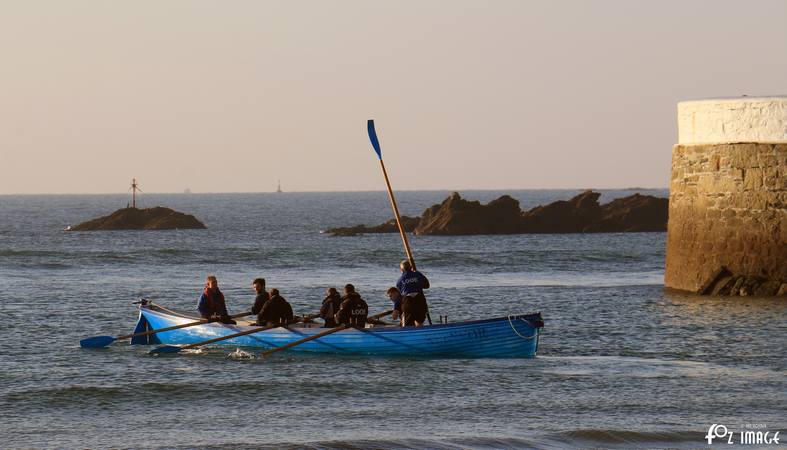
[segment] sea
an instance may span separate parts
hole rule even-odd
[[[784,444],[739,444],[738,431],[787,432],[787,301],[783,299],[703,297],[668,291],[663,286],[666,233],[624,233],[488,236],[412,236],[410,243],[418,267],[431,281],[428,298],[433,319],[444,316],[453,322],[541,311],[545,322],[537,357],[530,359],[445,359],[313,356],[283,352],[266,359],[254,358],[251,350],[215,349],[176,355],[149,355],[147,347],[118,342],[104,349],[80,349],[80,338],[131,333],[139,314],[133,302],[145,298],[174,309],[194,310],[207,274],[216,274],[232,314],[246,310],[253,302],[252,279],[263,277],[289,300],[297,314],[317,313],[326,288],[353,283],[375,313],[390,308],[385,289],[394,284],[404,252],[397,233],[334,238],[322,231],[337,226],[381,223],[393,217],[385,191],[316,193],[142,194],[141,207],[164,206],[194,215],[206,224],[206,230],[64,232],[64,228],[127,206],[128,195],[0,195],[0,448],[407,449],[600,448],[784,448]],[[461,191],[464,198],[486,202],[506,193],[519,200],[523,209],[575,196],[580,190]],[[398,191],[401,213],[413,216],[448,197],[449,191]],[[601,203],[635,193],[631,190],[602,190]],[[636,190],[665,198],[667,190]],[[732,445],[721,431],[735,433]]]

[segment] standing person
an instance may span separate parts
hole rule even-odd
[[[368,313],[368,305],[355,290],[353,284],[347,284],[344,289],[345,294],[342,298],[342,302],[338,311],[335,315],[335,320],[337,324],[341,324],[363,328],[366,324]]]
[[[279,290],[274,288],[270,290],[270,298],[264,305],[258,315],[257,325],[267,325],[271,324],[284,325],[293,322],[293,311],[291,305],[280,295]]]
[[[337,326],[334,316],[340,308],[342,300],[336,288],[332,287],[327,289],[326,294],[321,307],[319,316],[324,319],[324,327],[332,328]]]
[[[402,326],[421,326],[426,318],[428,311],[428,307],[423,290],[430,287],[429,281],[420,271],[413,270],[409,260],[405,260],[400,263],[400,269],[402,273],[396,285],[402,296],[401,308]]]
[[[211,322],[219,321],[226,324],[236,324],[236,322],[229,317],[223,293],[219,290],[217,278],[210,274],[206,279],[206,286],[199,300],[198,306],[198,310],[203,318]]]
[[[258,314],[258,322],[259,320],[259,316],[266,302],[270,299],[270,295],[268,293],[265,289],[265,283],[266,283],[264,278],[257,278],[253,280],[252,286],[256,293],[255,301],[251,309],[252,314]]]

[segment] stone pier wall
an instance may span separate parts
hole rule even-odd
[[[763,278],[769,290],[779,290],[781,284],[787,283],[787,143],[728,143],[724,144],[703,144],[677,145],[673,148],[670,193],[665,287],[698,292],[724,267],[735,275]]]

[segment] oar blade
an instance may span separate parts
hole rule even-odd
[[[181,351],[182,347],[171,345],[164,345],[153,349],[149,351],[149,354],[160,354],[177,353]]]
[[[367,121],[367,128],[369,137],[372,145],[377,155],[380,160],[382,159],[381,154],[381,149],[375,128],[374,121],[372,118]]]
[[[112,336],[96,336],[80,340],[80,346],[83,348],[102,348],[107,346],[114,342],[116,338]]]

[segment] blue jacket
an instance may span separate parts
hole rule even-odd
[[[428,289],[430,286],[428,279],[423,274],[418,271],[409,271],[403,272],[396,285],[403,297],[404,296],[413,295],[423,293],[423,289]]]

